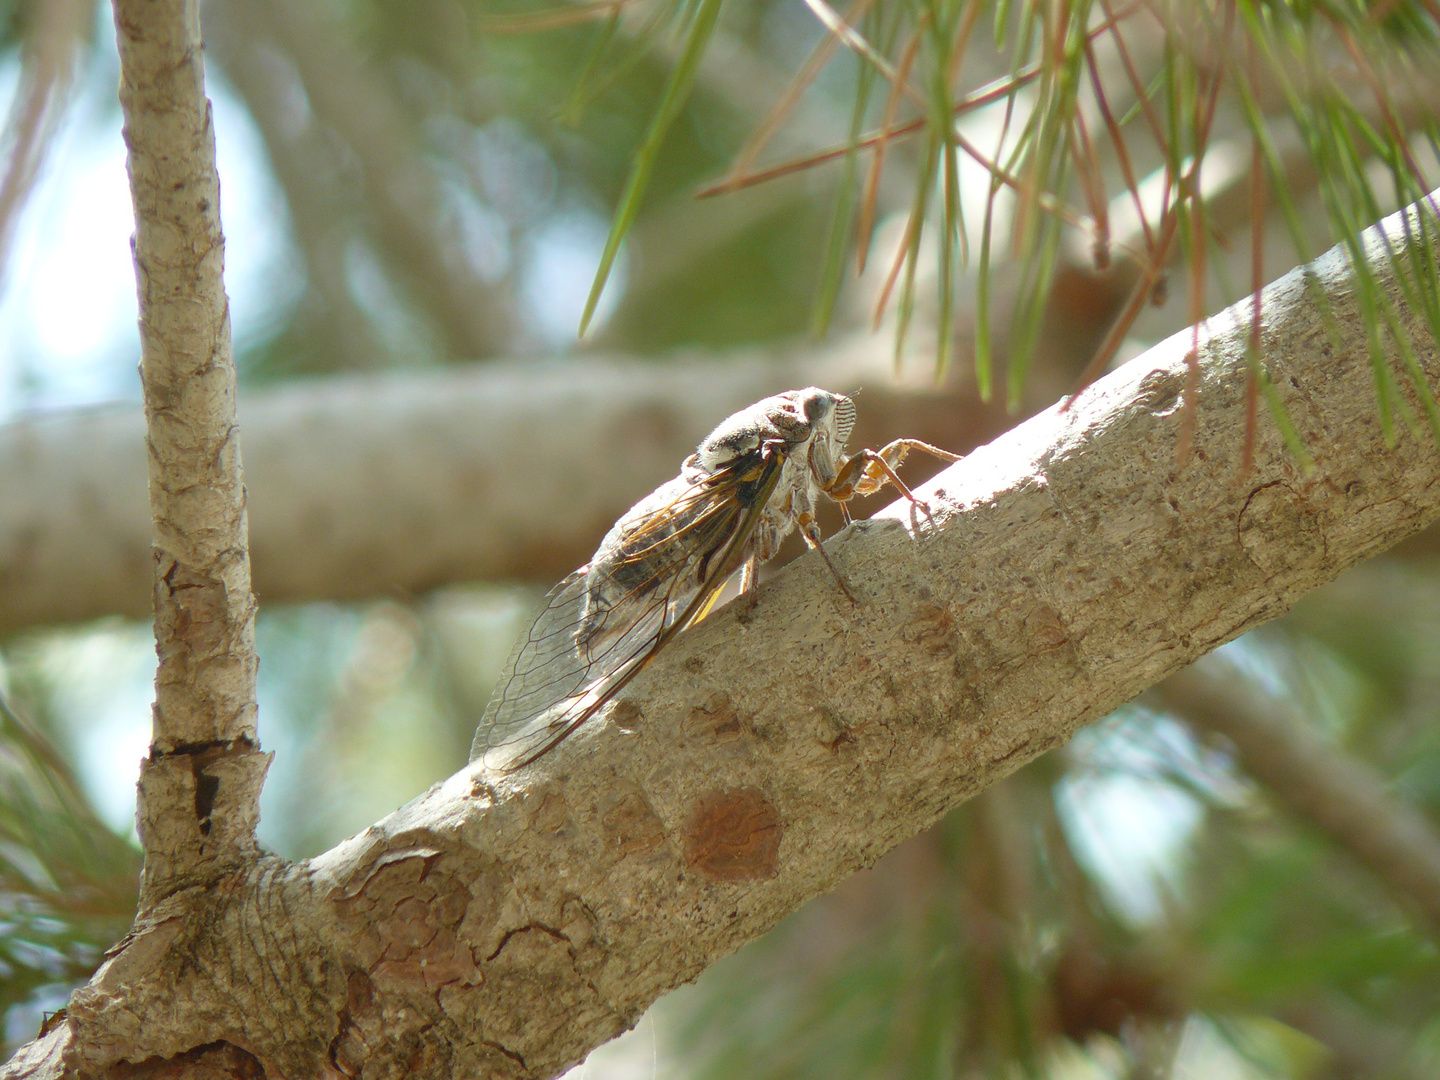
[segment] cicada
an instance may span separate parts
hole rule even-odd
[[[725,419],[682,464],[680,474],[637,503],[610,529],[589,563],[570,574],[547,595],[538,618],[515,645],[475,735],[470,758],[499,771],[517,770],[549,752],[591,718],[682,630],[705,616],[728,579],[739,570],[741,595],[752,598],[759,566],[776,555],[783,540],[797,528],[808,546],[819,552],[847,596],[854,597],[822,547],[815,506],[821,493],[840,506],[848,521],[848,501],[892,484],[913,503],[922,506],[894,471],[913,449],[952,462],[959,457],[914,439],[898,439],[878,451],[863,449],[848,457],[843,451],[856,417],[850,397],[812,387],[771,396]]]

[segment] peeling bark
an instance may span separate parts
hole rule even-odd
[[[976,452],[920,490],[931,515],[898,504],[838,536],[828,548],[861,600],[850,605],[817,558],[802,558],[762,589],[754,610],[725,609],[677,639],[607,712],[533,767],[507,778],[471,767],[325,855],[298,865],[264,857],[216,888],[179,892],[145,915],[48,1038],[0,1076],[52,1076],[57,1059],[74,1072],[99,1074],[122,1063],[168,1059],[220,1043],[243,1050],[272,1077],[552,1077],[634,1022],[650,1003],[967,798],[1203,653],[1289,608],[1300,595],[1440,516],[1440,454],[1427,437],[1386,448],[1374,411],[1366,337],[1343,257],[1333,253],[1310,267],[1315,293],[1298,270],[1265,290],[1264,358],[1317,465],[1300,472],[1272,430],[1262,436],[1251,475],[1236,471],[1245,425],[1248,304],[1210,320],[1202,353],[1200,408],[1190,459],[1177,465],[1189,332],[1179,335],[1092,387],[1070,410],[1052,409]],[[1431,345],[1418,351],[1428,379],[1440,379],[1440,356]],[[1328,327],[1318,312],[1320,294],[1338,317]],[[1376,273],[1394,291],[1389,265],[1376,258]],[[1418,315],[1405,315],[1418,342],[1425,340]]]

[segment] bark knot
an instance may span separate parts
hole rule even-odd
[[[703,707],[697,707],[691,710],[682,722],[682,731],[687,737],[710,743],[730,743],[743,736],[743,726],[736,709],[728,694],[719,692],[710,696]]]
[[[946,607],[927,599],[919,604],[914,615],[902,631],[902,637],[933,657],[956,651],[957,643],[954,617]]]
[[[643,714],[639,707],[633,700],[626,698],[615,703],[609,710],[607,714],[608,721],[624,732],[633,733],[639,730],[643,722]]]
[[[1040,603],[1031,609],[1025,617],[1024,624],[1036,649],[1042,652],[1047,652],[1060,647],[1068,640],[1069,636],[1063,617],[1048,604]]]
[[[636,787],[618,794],[602,812],[601,819],[607,838],[622,855],[648,854],[665,844],[665,831],[663,823],[643,793]]]

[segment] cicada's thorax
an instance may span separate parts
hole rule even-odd
[[[802,521],[813,518],[817,496],[835,477],[853,421],[854,407],[849,398],[816,388],[809,388],[766,399],[775,404],[775,413],[788,419],[796,414],[804,420],[793,427],[793,436],[784,443],[785,459],[779,479],[745,552],[762,564],[774,557],[785,539]]]

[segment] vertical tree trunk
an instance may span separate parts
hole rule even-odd
[[[154,555],[154,614],[158,658],[152,743],[139,780],[139,828],[146,855],[141,888],[142,911],[181,888],[212,882],[254,854],[258,795],[267,762],[256,740],[254,614],[235,400],[236,384],[228,306],[222,280],[224,251],[210,103],[205,95],[197,0],[115,0],[114,11],[121,62],[121,96],[136,224],[134,256],[138,288]]]

